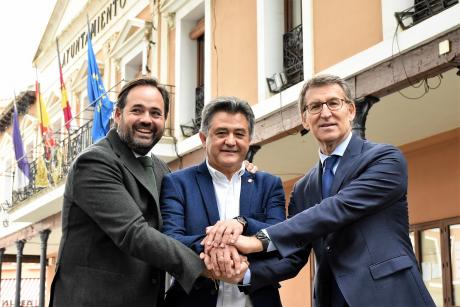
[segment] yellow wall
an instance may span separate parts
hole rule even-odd
[[[297,276],[291,279],[281,282],[280,294],[283,306],[288,307],[295,307],[299,306],[310,307],[312,294],[311,295],[312,283],[312,269],[311,256],[307,263]],[[283,187],[285,192],[286,198],[286,211],[289,203],[289,195],[291,195],[292,190],[293,186],[302,176],[283,182]]]
[[[211,37],[212,61],[212,72],[211,74],[212,84],[211,97],[227,95],[236,96],[247,101],[252,105],[257,103],[257,47],[256,0],[250,0],[216,1],[214,0],[211,7],[212,13]]]
[[[451,217],[460,216],[460,128],[453,130],[402,146],[401,148],[408,162],[409,185],[408,188],[409,216],[410,224],[414,224],[447,218]]]
[[[347,58],[376,44],[382,40],[381,0],[331,0],[327,1],[321,0],[314,0],[313,5],[314,57],[315,72],[318,72]]]

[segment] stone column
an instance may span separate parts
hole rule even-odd
[[[39,297],[39,307],[44,307],[45,305],[45,287],[46,277],[47,255],[47,242],[51,231],[49,229],[45,229],[45,230],[40,231],[41,246],[40,263],[40,276]]]
[[[2,270],[3,256],[5,252],[5,248],[0,248],[0,290],[1,288],[1,280]]]
[[[21,278],[22,272],[22,262],[23,250],[26,240],[19,240],[17,241],[16,242],[17,251],[16,262],[17,266],[16,271],[16,286],[15,301],[15,305],[13,306],[21,306],[20,303],[21,282],[22,276]]]

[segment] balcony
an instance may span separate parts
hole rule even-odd
[[[435,15],[441,12],[458,3],[458,0],[414,0],[414,6],[408,8],[400,12],[396,12],[395,15],[399,26],[404,30],[405,30]]]
[[[92,121],[82,117],[85,113],[93,108],[90,106],[78,115],[74,117],[73,122],[82,122],[83,124],[77,128],[73,129],[69,132],[63,128],[59,131],[54,131],[54,137],[56,144],[53,148],[45,150],[44,154],[35,154],[36,158],[29,164],[30,170],[30,180],[28,185],[20,190],[12,190],[12,203],[7,201],[1,204],[4,210],[10,212],[21,205],[21,203],[36,196],[45,191],[49,191],[62,183],[69,171],[71,163],[81,152],[93,143],[92,136]],[[169,115],[165,125],[165,137],[172,135],[172,117]],[[173,110],[174,100],[174,87],[169,85],[164,85],[170,94],[170,110]],[[43,152],[43,144],[39,144],[33,151],[37,153]]]
[[[289,87],[300,82],[304,80],[303,67],[303,45],[302,24],[299,25],[283,35],[283,69],[286,76],[287,82],[285,88]]]
[[[201,125],[201,115],[204,105],[204,85],[200,85],[202,86],[198,86],[195,90],[195,112],[194,117],[191,121],[191,124],[190,122],[186,124],[181,124],[180,126],[182,134],[185,137],[190,137],[195,134],[198,133]]]

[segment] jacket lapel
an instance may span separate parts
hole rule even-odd
[[[220,220],[220,218],[216,199],[214,187],[212,182],[212,178],[207,167],[206,162],[202,162],[197,168],[196,178],[201,194],[203,200],[205,205],[206,211],[208,215],[209,224],[213,225]]]
[[[318,161],[318,163],[311,177],[313,190],[315,198],[316,198],[320,201],[322,198],[322,168],[321,161]],[[306,198],[311,198],[311,196],[309,195],[305,195]]]
[[[252,212],[251,208],[252,200],[253,193],[255,185],[255,180],[256,176],[254,174],[250,173],[247,171],[245,171],[241,178],[241,182],[240,203],[240,215],[245,216],[250,216],[250,212]]]
[[[343,183],[346,176],[352,173],[350,169],[352,168],[355,161],[356,156],[360,154],[362,150],[362,148],[364,141],[359,136],[353,135],[343,155],[337,168],[331,188],[331,195],[335,195],[339,190]]]
[[[159,213],[159,199],[158,190],[154,189],[152,183],[148,182],[148,181],[145,175],[145,171],[143,167],[139,161],[135,157],[132,151],[122,142],[117,133],[115,129],[111,129],[107,136],[114,149],[114,152],[120,159],[125,166],[131,173],[152,196],[154,198],[156,207]]]

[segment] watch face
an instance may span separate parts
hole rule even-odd
[[[235,219],[244,226],[247,224],[247,221],[245,220],[246,219],[240,216],[236,217]]]

